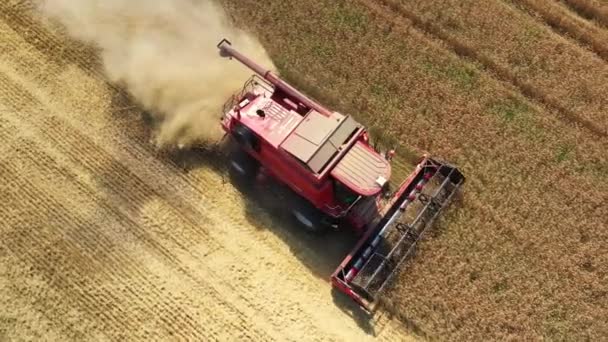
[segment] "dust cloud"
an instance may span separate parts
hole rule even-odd
[[[208,0],[40,0],[37,7],[45,17],[59,21],[73,38],[99,48],[105,70],[110,80],[125,87],[145,109],[149,111],[156,124],[154,135],[157,147],[177,145],[185,146],[216,141],[222,134],[219,122],[222,106],[229,96],[241,87],[252,72],[236,61],[220,58],[216,45],[224,37],[229,39],[236,47],[252,57],[266,67],[275,70],[274,66],[261,44],[250,34],[232,25],[221,6]]]

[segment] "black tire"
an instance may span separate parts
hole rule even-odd
[[[242,185],[250,185],[254,183],[260,167],[259,162],[245,151],[242,148],[239,144],[231,144],[228,159],[230,177],[235,181]]]
[[[251,150],[258,151],[259,149],[259,143],[258,139],[255,135],[250,129],[245,126],[239,124],[232,129],[232,135],[239,145]]]
[[[297,197],[291,204],[290,213],[297,225],[309,233],[316,235],[322,235],[326,233],[331,229],[337,227],[337,221],[316,208],[310,203],[304,199],[296,195],[293,196]]]

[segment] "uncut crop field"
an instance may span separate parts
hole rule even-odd
[[[608,298],[606,273],[608,222],[608,65],[605,57],[607,29],[601,18],[607,6],[596,1],[424,1],[390,0],[328,1],[224,1],[241,25],[251,27],[262,37],[284,74],[314,95],[389,132],[410,150],[430,153],[458,164],[468,178],[461,207],[447,211],[432,237],[423,243],[417,256],[388,294],[391,308],[412,331],[427,338],[443,340],[491,340],[500,339],[599,340],[608,338]],[[573,3],[587,4],[599,10],[583,12]]]
[[[220,0],[237,24],[257,34],[285,78],[332,108],[352,115],[401,144],[397,153],[408,158],[426,152],[459,166],[467,178],[462,200],[450,207],[385,294],[385,306],[370,319],[343,297],[332,293],[328,277],[356,240],[346,231],[319,238],[308,236],[263,198],[246,195],[224,178],[222,158],[203,151],[164,155],[153,149],[140,111],[124,90],[107,82],[95,52],[38,23],[28,1],[8,0],[0,5],[0,340],[162,340],[341,341],[474,340],[608,340],[608,275],[608,49],[608,3],[604,0],[479,0],[453,1],[373,0]],[[398,175],[410,167],[397,164]]]

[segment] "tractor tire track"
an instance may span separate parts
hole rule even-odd
[[[34,153],[36,150],[32,141],[22,141],[17,148],[17,152],[25,152],[29,160],[37,166],[31,170],[36,173],[39,170],[46,171],[39,174],[44,175],[57,175],[54,177],[66,177],[65,181],[70,182],[76,180],[76,175],[72,174],[67,168],[59,168],[55,162],[47,155],[43,153]],[[86,222],[81,220],[77,217],[67,217],[68,210],[63,204],[66,200],[60,202],[47,199],[44,203],[53,203],[52,207],[57,212],[58,208],[60,213],[66,213],[64,216],[67,220],[61,224],[66,224],[70,222],[79,226],[85,226]],[[92,240],[81,235],[76,241],[88,241]],[[103,231],[102,226],[93,225],[94,231]],[[30,187],[33,188],[33,184],[23,184],[19,187],[26,188]],[[76,184],[79,191],[84,191],[80,184]],[[96,238],[95,243],[103,242],[103,240]],[[84,197],[87,198],[92,195],[89,191]],[[130,272],[137,273],[138,268],[136,267]],[[117,220],[121,221],[121,215],[117,215]],[[129,222],[131,225],[136,226],[134,222]],[[26,151],[20,151],[24,146]],[[115,265],[121,264],[116,261]],[[144,286],[152,284],[141,284]],[[162,255],[167,256],[167,252]],[[42,197],[38,194],[37,198]],[[106,207],[105,209],[113,210]],[[189,324],[193,327],[195,325]],[[90,247],[95,247],[91,245]]]
[[[546,1],[528,0],[516,0],[515,4],[518,8],[528,13],[533,17],[537,15],[550,27],[559,35],[563,36],[564,38],[573,40],[581,46],[589,48],[605,61],[608,61],[608,32],[595,27],[589,23],[573,18],[570,14],[570,12],[556,3]],[[512,4],[508,0],[507,5]]]
[[[586,19],[595,21],[596,23],[604,28],[608,28],[608,5],[595,2],[592,0],[562,0],[573,12],[577,14],[581,17]]]
[[[84,304],[79,306],[84,309],[86,314],[90,317],[102,316],[104,322],[108,322],[121,325],[126,331],[138,328],[134,325],[126,327],[125,322],[133,323],[140,320],[124,319],[123,321],[116,318],[120,316],[109,316],[106,310],[99,310],[100,295],[93,298],[89,292],[84,292],[82,288],[82,284],[71,284],[69,283],[57,284],[57,279],[64,280],[71,277],[49,277],[49,281],[53,281],[55,286],[68,288],[68,292],[76,296]],[[33,228],[33,232],[28,232],[27,236],[12,239],[8,239],[9,248],[16,247],[14,251],[16,254],[26,250],[39,250],[44,248],[44,244],[42,241],[48,240],[49,236],[36,236],[37,230]],[[54,217],[58,223],[67,226],[83,224],[77,218],[72,215],[68,215],[69,211],[61,207],[59,202],[49,202],[49,199],[44,199],[46,203],[53,203],[53,210],[57,216]],[[45,263],[49,256],[37,257],[30,254],[27,260],[33,265],[39,265],[41,270],[52,270],[58,262],[53,262]],[[131,303],[137,304],[138,295],[131,289],[132,298],[124,298],[125,293],[122,293],[123,299],[108,293],[104,293],[102,297],[106,303],[120,303],[122,300],[127,299]],[[55,239],[66,244],[65,251],[80,250],[80,244],[69,243],[70,239],[63,237]],[[81,255],[77,259],[84,259],[98,270],[104,269],[104,265],[96,263],[94,259],[87,260]],[[167,326],[177,325],[179,317],[168,320],[161,316]],[[36,199],[44,198],[40,192],[36,192],[32,197]],[[119,276],[122,274],[113,272],[112,275],[104,274],[108,277],[113,276]],[[27,245],[19,240],[23,240],[27,239]],[[172,310],[178,310],[178,307],[173,307]],[[194,327],[193,323],[189,323],[190,327]],[[203,336],[199,330],[199,336]],[[181,314],[184,311],[177,311]],[[185,335],[181,338],[188,338]],[[167,309],[161,309],[163,312]],[[184,322],[183,319],[178,322]]]
[[[468,44],[453,37],[438,26],[421,18],[394,0],[357,0],[379,16],[393,23],[398,28],[405,30],[402,20],[412,23],[413,27],[423,33],[428,37],[442,42],[446,49],[463,59],[477,62],[482,65],[487,72],[499,81],[509,84],[514,87],[531,101],[547,107],[557,114],[559,119],[570,125],[579,126],[585,129],[591,134],[599,138],[608,137],[608,130],[562,106],[558,101],[550,97],[540,89],[529,83],[517,77],[507,68],[497,63],[491,58],[479,52]]]
[[[153,190],[138,176],[121,164],[113,163],[114,159],[99,147],[89,143],[88,137],[82,135],[76,130],[70,129],[70,125],[66,122],[61,122],[55,117],[47,117],[43,116],[30,121],[39,131],[45,141],[49,141],[73,162],[82,164],[92,174],[108,173],[117,177],[116,181],[112,180],[107,184],[112,192],[118,194],[125,203],[141,203],[150,197],[164,198],[167,204],[180,200],[173,195],[186,189],[190,186],[195,187],[191,182],[168,191],[164,190],[157,191]],[[185,234],[191,235],[202,230],[198,222],[204,217],[202,213],[192,207],[188,206],[177,214],[186,219],[185,226],[191,228]],[[106,165],[113,164],[112,169],[104,170],[97,168],[98,165]],[[23,99],[24,103],[35,103],[38,101],[33,97]],[[60,129],[64,132],[58,136],[52,133]],[[210,247],[219,248],[220,244],[216,242]],[[195,195],[204,195],[203,191],[197,191]],[[180,245],[181,249],[188,250],[186,246]],[[135,189],[125,193],[124,189]],[[210,238],[203,229],[203,235]],[[136,207],[129,211],[136,212]],[[174,243],[179,244],[178,240],[173,240]],[[193,200],[200,200],[200,198],[193,198]],[[125,186],[129,184],[134,186]]]

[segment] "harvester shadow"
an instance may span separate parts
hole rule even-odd
[[[376,328],[373,323],[374,316],[363,309],[350,298],[345,295],[333,287],[331,292],[334,303],[346,314],[352,318],[363,331],[370,335],[376,336],[377,334]]]
[[[228,159],[217,149],[196,148],[175,153],[169,156],[173,162],[183,167],[184,172],[210,166],[217,172],[223,175],[224,181],[232,186],[243,195],[246,205],[245,215],[250,224],[260,230],[264,229],[272,231],[275,235],[285,241],[295,255],[314,275],[329,282],[330,276],[339,264],[357,242],[357,238],[350,231],[331,231],[321,236],[314,236],[304,231],[297,225],[288,211],[289,203],[285,203],[277,192],[277,184],[270,180],[259,181],[252,184],[251,180],[245,180],[232,177],[228,169]],[[382,328],[374,323],[380,315],[399,321],[409,331],[417,336],[428,339],[430,335],[416,323],[415,319],[400,311],[399,307],[389,306],[383,301],[376,312],[371,313],[363,309],[351,299],[333,287],[331,293],[334,304],[347,315],[351,317],[364,332],[373,336],[377,336]],[[424,240],[432,240],[440,237],[445,231],[441,228],[444,222],[449,220],[449,215],[457,212],[457,208],[465,207],[465,199],[462,193],[455,193],[449,211],[437,219],[436,228],[428,231]],[[411,262],[419,257],[415,252]]]
[[[184,172],[204,166],[214,168],[216,172],[221,173],[229,184],[242,194],[245,205],[245,216],[251,225],[260,230],[268,230],[287,244],[294,255],[317,277],[329,282],[331,274],[353,247],[357,241],[357,237],[349,231],[331,231],[318,236],[312,235],[298,226],[289,211],[289,204],[282,200],[281,192],[286,190],[270,179],[259,180],[254,182],[237,178],[231,176],[226,167],[228,161],[222,153],[215,149],[198,148],[189,150],[179,151],[170,157],[173,162],[183,167]],[[375,327],[373,323],[373,316],[364,310],[348,297],[332,287],[331,292],[333,301],[342,311],[353,319],[363,331],[370,335],[376,335]]]
[[[244,206],[244,214],[249,224],[259,230],[268,230],[285,242],[295,256],[316,276],[328,281],[331,274],[356,242],[356,238],[346,231],[330,231],[320,236],[316,236],[306,232],[298,226],[289,211],[289,203],[285,203],[282,196],[283,189],[271,179],[256,180],[250,179],[240,179],[232,176],[227,167],[229,161],[223,153],[216,148],[193,148],[172,153],[168,158],[185,172],[189,172],[200,167],[209,167],[222,176],[226,186],[231,186],[242,195]]]

